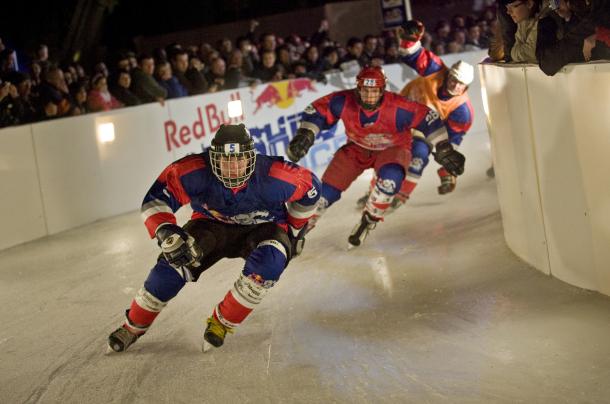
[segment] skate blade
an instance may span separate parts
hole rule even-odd
[[[117,352],[113,350],[110,346],[111,345],[106,344],[105,354],[107,356],[113,355],[118,353]]]
[[[212,347],[213,346],[209,343],[204,339],[202,343],[202,353],[206,353],[211,350]]]
[[[348,242],[347,249],[347,251],[350,251],[359,247],[361,246],[357,246],[352,244]]]

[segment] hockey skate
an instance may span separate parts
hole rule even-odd
[[[108,340],[108,352],[123,352],[138,339],[141,335],[134,334],[124,327],[120,327],[109,335]]]
[[[355,226],[348,238],[348,250],[359,246],[363,243],[367,236],[369,232],[375,228],[377,223],[379,220],[372,217],[368,212],[364,212],[359,223]]]
[[[439,194],[442,195],[453,192],[456,187],[456,177],[448,173],[442,169],[438,169],[438,173],[441,181],[441,185],[437,189]]]
[[[204,341],[208,343],[217,348],[223,345],[225,337],[227,333],[233,333],[233,329],[226,327],[212,315],[212,316],[207,319],[207,325],[206,329],[204,333]],[[204,346],[203,350],[206,351],[204,342]]]

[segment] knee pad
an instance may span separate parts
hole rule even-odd
[[[151,294],[160,300],[166,302],[175,297],[185,284],[185,280],[178,273],[174,268],[169,265],[166,261],[161,259],[150,272],[144,284],[144,288]]]
[[[431,149],[425,141],[419,140],[414,140],[412,147],[412,159],[408,170],[410,174],[412,174],[418,178],[421,176],[425,168],[429,162],[429,157]]]
[[[287,259],[287,251],[283,244],[276,240],[271,239],[260,242],[248,257],[243,271],[242,272],[246,277],[250,277],[254,280],[260,283],[266,288],[272,287],[279,278],[286,265]]]
[[[400,189],[401,184],[405,177],[405,173],[403,167],[398,164],[385,164],[378,170],[377,179],[375,186],[381,193],[388,195],[395,195]]]
[[[326,207],[330,206],[340,199],[342,192],[338,189],[326,183],[322,183],[322,191],[320,199],[324,198],[326,202]]]

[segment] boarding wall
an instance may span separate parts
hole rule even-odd
[[[506,243],[517,255],[541,271],[577,286],[610,294],[610,153],[610,63],[590,63],[568,66],[553,77],[545,76],[537,66],[480,65],[481,77],[487,100],[489,130]]]

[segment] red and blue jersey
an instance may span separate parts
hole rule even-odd
[[[441,119],[445,122],[451,143],[459,145],[463,137],[470,128],[473,120],[473,108],[466,92],[457,96],[450,95],[443,87],[448,69],[440,58],[432,52],[422,47],[420,42],[402,41],[400,47],[401,61],[413,68],[421,77],[411,81],[402,90],[400,94],[411,100],[424,104],[439,113]]]
[[[371,111],[361,107],[355,90],[344,90],[332,93],[316,100],[304,110],[301,127],[311,130],[316,134],[321,130],[334,126],[339,120],[343,121],[348,139],[366,149],[373,150],[382,150],[395,146],[401,146],[410,147],[412,140],[411,129],[416,129],[424,134],[429,142],[434,145],[440,141],[448,138],[446,130],[437,113],[424,105],[406,99],[398,94],[386,91],[378,108]]]
[[[278,157],[257,155],[254,172],[245,185],[238,189],[228,189],[212,172],[208,151],[198,154],[190,155],[171,164],[162,172],[145,196],[141,210],[141,214],[151,238],[155,236],[156,229],[163,223],[176,223],[175,212],[182,206],[189,204],[193,210],[192,218],[201,218],[239,225],[249,225],[270,222],[274,222],[286,229],[288,224],[300,229],[313,214],[321,191],[320,181],[311,171]]]

